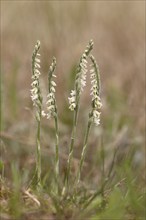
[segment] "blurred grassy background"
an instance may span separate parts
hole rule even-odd
[[[95,128],[91,136],[90,145],[97,145],[99,136],[103,135],[105,145],[109,151],[119,144],[121,147],[121,154],[132,146],[136,149],[135,160],[136,166],[140,164],[144,164],[144,131],[145,127],[144,122],[145,117],[144,110],[144,95],[145,80],[144,76],[145,64],[145,1],[1,1],[1,108],[1,126],[4,148],[8,152],[4,155],[8,156],[9,149],[13,148],[13,152],[17,159],[25,161],[26,142],[30,145],[34,143],[35,130],[34,119],[32,116],[32,104],[30,98],[31,68],[31,57],[34,45],[38,39],[41,41],[42,77],[44,81],[43,86],[47,78],[47,72],[53,56],[57,57],[57,100],[60,118],[61,145],[65,152],[70,137],[71,125],[71,114],[67,108],[67,98],[73,85],[75,67],[85,47],[90,39],[94,39],[94,49],[93,53],[97,60],[100,69],[102,86],[102,96],[103,106],[101,124],[100,128]],[[78,136],[83,135],[83,126],[85,125],[89,107],[89,83],[87,83],[87,88],[82,101],[82,113],[79,120]],[[53,136],[47,136],[49,123],[51,135],[52,122],[43,121],[43,143],[50,146]],[[82,138],[78,138],[76,145],[80,146],[82,142]],[[22,152],[23,148],[23,153],[22,157],[18,158],[18,152]],[[88,150],[94,153],[93,147]],[[93,160],[94,154],[89,159]],[[31,160],[31,154],[27,159]]]
[[[105,150],[105,174],[109,168],[112,159],[113,149],[119,148],[115,162],[116,166],[107,189],[110,190],[114,187],[109,200],[108,208],[99,216],[98,206],[100,197],[96,198],[90,213],[90,208],[86,210],[88,215],[92,213],[94,219],[111,219],[120,218],[126,215],[126,219],[140,219],[144,214],[144,199],[143,195],[145,179],[144,133],[145,129],[145,77],[144,73],[145,69],[145,1],[39,1],[1,1],[1,108],[1,152],[0,170],[14,189],[20,198],[20,184],[24,187],[29,181],[35,165],[35,134],[36,130],[30,93],[31,75],[31,58],[33,49],[37,40],[41,40],[41,58],[42,86],[45,91],[48,68],[54,55],[57,59],[57,89],[56,93],[58,106],[59,118],[61,170],[65,169],[71,132],[72,114],[68,109],[68,97],[73,86],[76,66],[85,47],[90,39],[94,39],[94,47],[93,54],[97,60],[100,70],[102,86],[101,96],[103,104],[100,127],[92,127],[89,143],[82,179],[86,188],[96,190],[100,187],[102,159],[100,147],[102,143]],[[47,182],[48,192],[52,180],[54,151],[54,126],[53,121],[42,120],[42,161],[43,177]],[[75,152],[72,169],[73,174],[75,173],[83,142],[84,128],[87,123],[87,117],[90,106],[90,98],[89,93],[90,85],[87,81],[87,87],[83,95],[77,133]],[[2,205],[5,213],[9,212],[18,217],[21,212],[20,208],[21,204],[20,200],[12,196],[12,204],[7,195],[5,182],[3,186]],[[50,202],[44,197],[45,206],[41,207],[52,214]],[[64,200],[64,216],[68,216],[68,205]],[[120,190],[115,187],[120,180],[124,181]],[[28,209],[28,219],[31,219],[30,204]],[[34,215],[38,216],[38,207]],[[42,217],[42,209],[39,213]],[[79,214],[86,214],[79,211]],[[71,211],[76,212],[76,208]]]

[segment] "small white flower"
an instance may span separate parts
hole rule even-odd
[[[51,105],[47,107],[47,110],[53,112],[55,109],[54,105]]]
[[[32,100],[33,101],[34,101],[38,99],[38,94],[34,94],[31,96]]]
[[[46,114],[47,119],[50,119],[52,115],[49,113]]]
[[[93,112],[93,116],[94,118],[98,118],[99,119],[100,118],[100,114],[101,114],[99,111],[95,110]]]
[[[54,94],[52,93],[50,93],[46,96],[49,98],[54,98]]]
[[[74,90],[72,90],[70,95],[72,96],[68,98],[69,100],[69,108],[71,111],[75,110],[76,104],[75,105],[76,99],[76,91]]]
[[[102,104],[98,95],[94,100],[95,107],[99,109],[102,107]]]
[[[68,100],[69,98],[69,103],[71,103],[75,102],[75,97],[69,97]]]
[[[71,91],[71,96],[75,96],[76,95],[76,91],[74,90]]]
[[[56,90],[55,89],[53,86],[51,86],[50,91],[53,93],[55,93]]]
[[[34,68],[40,68],[40,64],[39,64],[35,61],[36,62],[34,66],[36,67]]]
[[[36,63],[40,63],[40,59],[36,57],[35,60]]]
[[[54,81],[51,81],[51,84],[53,87],[57,85],[56,84]]]
[[[54,100],[53,98],[49,98],[46,103],[47,105],[55,101]]]
[[[100,119],[99,118],[95,118],[94,117],[93,122],[96,126],[100,125]]]
[[[97,127],[100,123],[100,115],[101,113],[95,109],[93,111],[92,118],[93,122]]]
[[[81,88],[85,87],[86,85],[86,81],[82,79],[81,80]]]
[[[38,86],[38,80],[34,80],[31,84],[32,87],[34,87]]]
[[[76,104],[75,103],[71,103],[71,105],[69,107],[70,110],[73,111],[75,110],[76,106]]]
[[[43,110],[41,113],[42,117],[45,117],[46,115],[45,111]]]

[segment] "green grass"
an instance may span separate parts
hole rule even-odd
[[[143,174],[144,170],[141,161],[135,162],[135,155],[140,151],[141,145],[135,141],[130,143],[125,143],[125,132],[121,123],[124,116],[120,112],[118,122],[110,119],[113,117],[109,113],[104,120],[105,134],[98,135],[98,139],[103,141],[92,142],[92,138],[96,138],[93,134],[89,144],[89,152],[92,152],[86,159],[82,175],[82,180],[76,192],[71,191],[68,195],[61,196],[55,194],[55,175],[53,167],[54,165],[54,152],[50,150],[50,143],[48,149],[47,141],[48,133],[52,134],[52,140],[55,133],[54,129],[47,127],[42,131],[45,140],[42,152],[42,186],[38,192],[35,188],[32,188],[29,195],[26,191],[35,169],[35,162],[34,149],[35,145],[31,146],[27,141],[19,141],[19,139],[9,136],[2,136],[1,157],[0,170],[2,174],[1,179],[0,203],[1,209],[1,219],[31,219],[44,219],[53,218],[58,220],[71,219],[112,220],[145,220],[145,205],[146,201],[145,190],[145,182]],[[109,172],[113,157],[115,146],[119,149],[116,155],[114,165],[109,180],[103,189],[101,188]],[[67,158],[65,153],[62,152],[60,160],[61,164],[60,176],[64,176],[64,162]],[[72,177],[76,175],[76,167],[79,162],[73,160]],[[134,140],[133,132],[127,134],[126,139]],[[130,116],[127,116],[128,121],[125,126],[132,127]],[[114,105],[112,105],[111,97],[108,101],[112,108],[112,112],[116,111]],[[70,186],[74,186],[74,178],[70,178]],[[78,148],[74,148],[77,156],[80,152]],[[60,139],[63,139],[64,134],[62,131]],[[61,188],[63,185],[63,179],[60,183]],[[91,200],[94,194],[97,194],[92,201]],[[71,126],[71,122],[66,125],[65,126]],[[127,144],[127,148],[124,148],[124,144]],[[103,172],[104,165],[104,174]]]
[[[118,121],[112,120],[112,114],[107,115],[103,123],[105,131],[97,136],[100,141],[91,142],[95,135],[92,134],[89,145],[89,152],[92,152],[86,159],[81,179],[81,182],[76,191],[70,190],[70,193],[62,196],[55,193],[55,175],[53,167],[54,165],[54,153],[43,140],[41,145],[45,144],[42,150],[42,185],[39,191],[33,187],[28,194],[27,189],[35,169],[34,145],[32,146],[26,141],[19,141],[19,139],[1,135],[3,146],[1,152],[2,160],[1,158],[0,169],[2,173],[1,180],[0,202],[1,210],[1,219],[43,219],[53,218],[58,220],[71,219],[112,220],[145,220],[145,180],[143,174],[144,168],[140,162],[135,161],[135,156],[140,149],[142,143],[136,143],[136,141],[129,143],[125,143],[125,135],[123,127],[123,119],[124,115],[121,111],[118,117]],[[66,153],[62,153],[60,157],[61,168],[60,172],[61,178],[64,174],[64,162],[67,158]],[[116,95],[111,93],[108,103],[112,107],[111,111],[116,112],[117,110],[113,104],[113,100]],[[73,165],[71,173],[72,177],[76,175],[76,167],[79,162],[76,157],[77,161],[73,161]],[[45,130],[42,130],[43,134],[43,139],[47,140],[48,134],[52,128],[47,126]],[[132,127],[130,116],[127,115],[126,126],[130,128]],[[126,135],[127,140],[134,140],[134,133],[132,132]],[[112,167],[108,181],[104,186],[104,183],[111,167]],[[118,146],[118,150],[113,163],[114,149]],[[70,180],[70,186],[74,186],[73,177]],[[120,108],[124,109],[126,104],[125,100]],[[63,187],[63,178],[60,182],[60,188]],[[72,122],[68,122],[66,126],[70,127]],[[75,148],[75,153],[78,154],[79,149]],[[62,132],[60,138],[63,139],[64,133]],[[52,130],[52,139],[54,136],[54,130]],[[127,148],[124,148],[124,144],[127,144]],[[121,135],[121,139],[117,137]],[[108,122],[111,120],[110,124]]]
[[[13,162],[9,171],[9,177],[1,177],[1,214],[2,220],[6,215],[8,219],[39,218],[44,219],[55,216],[55,219],[120,219],[134,219],[139,220],[144,219],[145,213],[145,194],[144,179],[143,181],[140,173],[139,176],[135,176],[135,172],[132,168],[128,160],[124,160],[120,165],[115,164],[112,170],[112,174],[108,182],[104,187],[104,189],[100,191],[103,183],[106,179],[106,173],[104,179],[96,182],[93,177],[90,177],[90,181],[84,176],[81,183],[76,192],[72,191],[67,195],[62,196],[55,194],[55,177],[53,171],[46,169],[43,170],[42,181],[42,187],[37,191],[31,188],[30,197],[26,191],[33,169],[29,171],[25,164],[21,167],[17,159],[15,163]],[[49,165],[45,159],[44,155],[42,155],[43,167],[49,167]],[[91,199],[95,193],[97,194],[91,202]],[[89,165],[88,169],[93,165]],[[73,186],[73,182],[69,183]],[[108,173],[107,170],[104,172]]]

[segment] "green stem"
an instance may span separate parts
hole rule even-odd
[[[37,184],[40,185],[41,183],[41,153],[40,138],[40,120],[37,120],[37,124],[38,122],[37,127],[37,141],[36,139],[37,145],[37,158],[36,165],[37,179]]]
[[[103,186],[102,189],[102,196],[104,200],[104,187],[105,173],[105,154],[104,150],[103,139],[101,141],[101,154],[102,166],[101,170],[102,174],[101,179],[101,185]]]
[[[55,172],[56,180],[58,183],[59,177],[59,136],[58,125],[58,121],[57,114],[54,119],[55,119],[55,126],[56,140],[56,147],[55,151],[56,149],[55,156]]]
[[[71,163],[73,155],[74,144],[76,132],[77,121],[78,115],[78,111],[79,107],[77,103],[76,109],[74,113],[73,127],[72,131],[71,140],[69,151],[69,154],[67,162],[67,169],[65,181],[65,188],[69,189],[67,188],[69,187],[68,185],[69,181],[70,171]],[[79,100],[78,101],[79,103]]]
[[[92,122],[91,124],[91,122],[89,118],[88,124],[86,130],[84,142],[82,151],[81,156],[79,167],[77,174],[77,182],[76,183],[78,184],[80,182],[81,172],[84,160],[85,160],[85,156],[87,149],[87,144],[90,130]]]

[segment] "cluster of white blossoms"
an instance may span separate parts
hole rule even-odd
[[[71,111],[75,110],[76,106],[76,91],[74,90],[72,90],[70,96],[72,96],[68,98],[69,100],[69,108]]]
[[[100,93],[100,85],[99,70],[96,62],[94,57],[91,54],[90,58],[92,63],[91,65],[92,69],[90,70],[91,86],[92,106],[93,104],[92,108],[93,106],[92,117],[93,123],[95,123],[97,125],[101,124],[100,123],[100,114],[101,114],[99,110],[101,109],[102,105],[101,100],[99,95]]]
[[[32,87],[31,92],[31,97],[33,104],[33,105],[39,109],[41,108],[41,104],[42,100],[39,86],[39,82],[40,70],[39,72],[40,66],[40,59],[38,57],[41,55],[38,52],[40,48],[40,41],[37,41],[37,45],[36,43],[32,57],[32,78],[33,82],[31,84]]]
[[[81,57],[78,68],[77,67],[77,72],[75,82],[75,90],[72,90],[69,99],[68,97],[69,101],[69,109],[73,111],[75,110],[77,103],[77,102],[79,95],[83,92],[85,85],[86,87],[86,82],[87,66],[87,57],[92,49],[93,47],[93,42],[91,39],[85,50],[82,56]]]
[[[50,118],[55,116],[56,112],[56,104],[55,93],[56,89],[55,91],[56,84],[52,79],[52,77],[56,77],[56,75],[54,73],[56,66],[56,58],[53,58],[52,64],[50,66],[48,75],[49,91],[48,95],[47,96],[46,107],[47,105],[46,110],[47,108],[46,112],[44,111],[42,111],[42,116],[45,117],[46,115],[47,119],[51,119]]]
[[[79,72],[78,72],[76,80],[77,90],[79,93],[83,92],[84,88],[86,85],[86,78],[87,74],[86,76],[87,70],[87,55],[84,53],[81,58],[79,65]]]
[[[83,93],[83,90],[86,85],[86,81],[87,65],[87,57],[85,53],[84,53],[81,58],[78,69],[78,74],[77,72],[76,80],[75,84],[76,86],[75,90],[72,90],[70,96],[72,96],[68,98],[69,100],[69,108],[71,111],[75,110],[77,101],[76,98],[77,100],[77,95],[79,95],[82,91]]]

